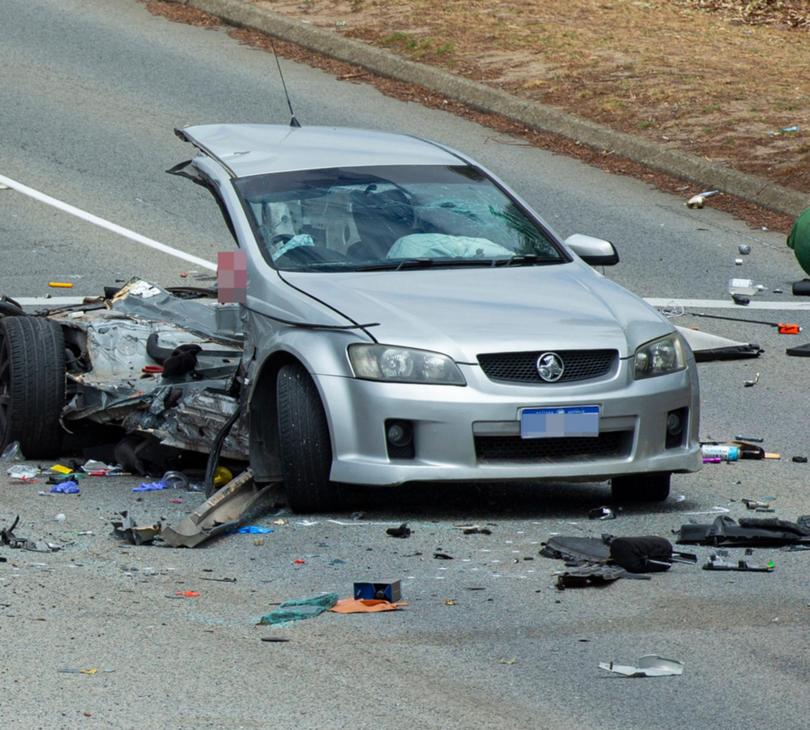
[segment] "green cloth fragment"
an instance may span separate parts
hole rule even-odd
[[[810,275],[810,208],[806,208],[799,216],[794,223],[786,242],[788,247],[794,250],[797,261],[806,273]]]
[[[267,614],[260,619],[259,624],[271,625],[316,617],[336,605],[338,598],[337,593],[327,593],[307,598],[290,600],[283,603],[276,609]]]

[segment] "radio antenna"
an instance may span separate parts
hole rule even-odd
[[[268,38],[277,66],[278,71],[289,110],[291,116],[289,126],[297,128],[302,126],[295,115],[287,88],[278,56],[273,43],[272,38]]]

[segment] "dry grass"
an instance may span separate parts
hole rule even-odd
[[[563,3],[519,0],[407,0],[396,3],[385,0],[253,0],[265,7],[391,50],[411,59],[442,66],[455,72],[567,110],[612,127],[654,139],[692,153],[776,180],[783,185],[810,192],[810,62],[808,22],[809,0],[569,0]],[[799,125],[798,133],[780,130]]]

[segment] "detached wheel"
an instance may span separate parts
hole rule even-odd
[[[325,412],[315,385],[304,367],[297,364],[289,364],[280,368],[277,379],[277,402],[279,446],[286,493],[289,506],[295,513],[307,513],[332,510],[338,505],[338,487],[329,481],[332,458],[331,442]]]
[[[0,449],[4,449],[10,442],[18,441],[24,456],[28,459],[59,457],[62,445],[63,432],[59,420],[65,403],[65,360],[63,332],[56,322],[31,316],[13,316],[0,318]]]
[[[642,502],[660,502],[666,500],[670,492],[670,473],[648,473],[612,478],[611,483],[612,497],[615,502],[623,503]]]

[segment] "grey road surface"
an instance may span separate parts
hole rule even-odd
[[[3,715],[20,727],[314,727],[703,728],[804,727],[808,713],[808,553],[761,550],[749,559],[778,565],[772,574],[714,573],[681,564],[647,582],[625,580],[605,589],[556,591],[551,572],[561,566],[538,555],[539,545],[553,534],[666,535],[689,520],[710,521],[724,509],[735,518],[747,514],[740,499],[772,497],[776,516],[791,520],[810,511],[810,465],[792,463],[789,457],[810,452],[804,427],[808,361],[784,357],[784,347],[804,339],[781,337],[770,327],[682,318],[681,322],[761,344],[767,351],[758,361],[701,364],[705,438],[760,434],[782,460],[708,466],[697,475],[675,477],[673,495],[664,505],[623,510],[615,521],[591,522],[586,513],[609,499],[606,484],[423,487],[377,492],[353,491],[345,513],[304,518],[264,516],[258,523],[276,530],[265,537],[231,534],[195,551],[122,545],[109,534],[109,518],[128,508],[142,521],[178,519],[202,499],[194,493],[133,494],[134,478],[83,480],[81,496],[38,496],[46,485],[10,483],[0,469],[0,527],[22,515],[18,534],[66,545],[52,555],[0,549],[0,634],[3,650],[0,677]],[[230,243],[214,203],[197,187],[162,172],[192,152],[173,136],[173,127],[196,123],[287,121],[286,107],[271,56],[234,42],[226,33],[169,23],[129,0],[5,0],[0,36],[0,174],[176,248],[211,260]],[[727,278],[745,275],[788,294],[763,293],[760,298],[785,301],[786,311],[741,312],[759,318],[810,324],[806,312],[791,312],[790,282],[802,276],[780,234],[754,229],[712,209],[688,210],[681,199],[533,148],[445,113],[387,98],[369,86],[344,82],[302,65],[283,63],[298,117],[306,124],[350,125],[408,132],[440,140],[471,154],[509,181],[563,235],[580,232],[607,237],[619,247],[623,264],[605,273],[645,297],[724,299]],[[138,275],[172,286],[193,266],[122,239],[9,190],[0,190],[0,292],[14,296],[45,297],[54,278],[73,282],[72,294],[98,294],[102,286]],[[408,607],[396,613],[361,616],[326,615],[282,628],[257,627],[257,618],[281,601],[331,590],[349,596],[353,581],[401,578]],[[597,668],[599,661],[630,662],[651,652],[685,662],[682,677],[623,680]],[[386,537],[385,527],[407,521],[415,532],[407,541]],[[492,535],[462,535],[458,524],[489,526]],[[733,263],[740,242],[754,249],[741,267]],[[259,641],[270,633],[291,639],[284,644]],[[200,592],[197,598],[177,598],[186,589]],[[59,671],[96,668],[95,675]],[[757,387],[742,386],[759,371]],[[702,564],[711,550],[696,547]]]

